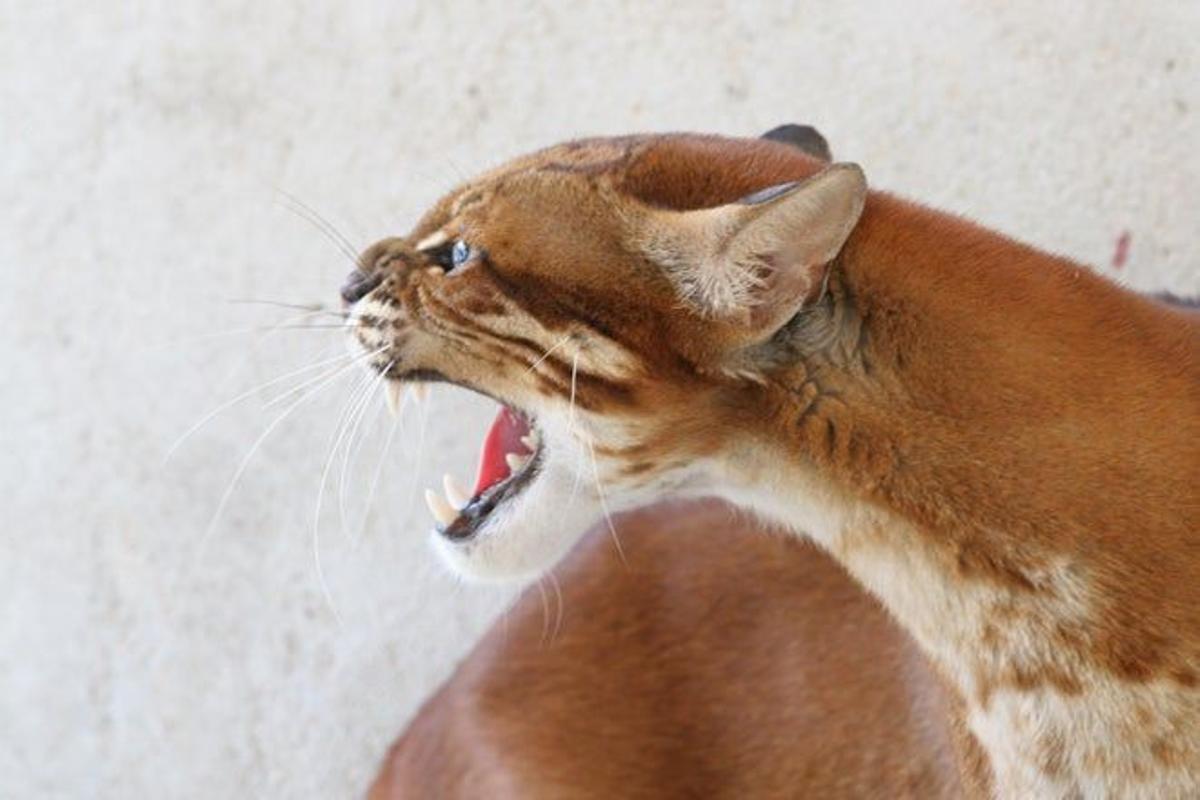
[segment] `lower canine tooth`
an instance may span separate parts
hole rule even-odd
[[[425,498],[428,508],[435,519],[441,526],[446,526],[453,522],[457,517],[457,513],[443,497],[432,489],[426,489],[425,494]]]
[[[527,447],[528,449],[532,451],[537,449],[538,441],[536,435],[532,433],[520,438],[521,443]]]
[[[529,456],[522,456],[515,453],[508,453],[505,457],[506,462],[513,473],[518,472],[529,460]]]
[[[394,416],[399,415],[402,406],[403,388],[402,384],[396,381],[388,381],[385,386],[385,393],[388,410]]]

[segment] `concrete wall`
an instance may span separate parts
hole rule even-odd
[[[346,797],[363,788],[388,741],[506,603],[510,591],[460,586],[440,570],[423,541],[427,518],[417,491],[448,469],[468,474],[491,407],[461,392],[439,391],[423,414],[410,411],[384,460],[373,502],[366,499],[388,426],[380,398],[371,398],[341,496],[342,457],[335,458],[318,520],[317,499],[337,420],[358,375],[348,376],[271,429],[214,522],[232,474],[284,406],[268,404],[282,381],[209,420],[164,464],[169,445],[210,409],[267,380],[341,350],[334,330],[254,330],[289,319],[288,309],[229,301],[332,302],[348,261],[314,226],[287,210],[291,194],[324,216],[357,247],[406,228],[430,201],[461,178],[506,156],[575,135],[678,128],[751,135],[788,120],[818,124],[841,156],[861,162],[874,185],[923,199],[1103,269],[1135,286],[1199,292],[1200,5],[1190,2],[819,3],[699,2],[689,4],[505,2],[299,4],[283,2],[130,2],[10,3],[0,18],[0,345],[3,349],[0,544],[0,797]],[[1109,266],[1125,233],[1129,258],[1118,272]]]

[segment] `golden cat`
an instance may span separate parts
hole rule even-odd
[[[818,543],[885,604],[958,690],[1000,796],[1189,796],[1200,792],[1200,444],[1200,324],[1191,315],[1116,287],[1066,259],[1051,256],[959,219],[867,188],[862,169],[846,163],[828,166],[780,142],[685,135],[586,140],[540,151],[485,174],[441,200],[409,235],[370,247],[344,295],[352,305],[353,333],[390,382],[445,380],[490,395],[505,405],[488,436],[477,485],[460,510],[434,495],[438,549],[460,574],[481,578],[535,575],[555,562],[590,524],[611,512],[666,495],[719,495]]]

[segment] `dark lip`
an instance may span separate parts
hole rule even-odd
[[[400,370],[393,366],[384,376],[388,379],[403,382],[431,382],[455,384],[469,390],[479,392],[475,387],[468,386],[451,380],[437,370],[422,368],[418,369]]]
[[[453,522],[444,528],[439,528],[439,533],[451,541],[462,543],[473,538],[481,526],[495,508],[510,498],[520,493],[538,474],[542,465],[542,448],[539,447],[528,464],[516,475],[506,479],[471,498]]]

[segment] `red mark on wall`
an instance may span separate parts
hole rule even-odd
[[[1123,268],[1128,258],[1131,241],[1131,233],[1127,230],[1122,232],[1116,240],[1114,253],[1111,262],[1112,269],[1119,270]]]

